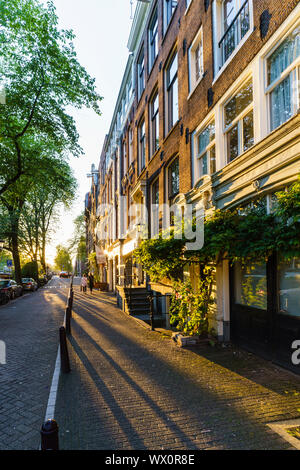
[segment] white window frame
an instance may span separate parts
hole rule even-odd
[[[222,63],[221,50],[219,47],[219,41],[221,40],[224,33],[223,26],[224,22],[223,9],[223,0],[213,0],[212,9],[213,40],[213,48],[214,70],[214,79],[212,83],[213,85],[219,77],[223,72],[236,54],[241,48],[247,40],[254,30],[253,9],[253,0],[248,0],[249,4],[249,28],[247,32],[242,39],[238,43],[233,51],[227,59],[226,62]],[[245,0],[236,0],[238,7],[235,12],[237,12],[243,4]]]
[[[203,30],[202,25],[192,43],[189,49],[188,55],[189,69],[189,98],[198,85],[201,81],[203,77],[204,73],[203,52]],[[200,75],[198,79],[196,77],[196,51],[199,45],[201,45],[200,58]]]
[[[208,171],[207,173],[202,173],[198,170],[195,180],[197,182],[201,180],[204,176],[209,176],[212,174],[211,169],[211,156],[210,154],[212,147],[215,147],[215,167],[216,165],[216,127],[215,118],[213,114],[208,121],[206,120],[204,125],[201,126],[200,130],[197,130],[194,137],[195,159],[196,165],[199,169],[201,164],[200,162],[203,158],[206,152],[208,155],[208,159],[207,163]],[[205,131],[207,127],[213,123],[214,122],[215,135],[213,140],[210,142],[208,144],[202,152],[199,152],[199,136]],[[195,173],[196,168],[194,168]]]
[[[175,125],[179,118],[179,101],[178,78],[178,51],[174,50],[171,55],[165,68],[165,111],[166,109],[165,115],[166,119],[165,120],[165,135],[167,135]],[[168,73],[174,60],[177,55],[177,71],[169,85],[168,84]],[[174,103],[174,86],[177,86],[178,111],[177,119],[174,119],[173,111]],[[172,93],[172,106],[170,107],[169,105],[170,93]],[[177,82],[177,84],[174,83]],[[172,107],[172,112],[171,110]]]
[[[268,121],[268,129],[269,133],[277,129],[278,127],[272,129],[271,125],[272,121],[271,112],[272,114],[271,105],[271,94],[274,89],[284,80],[290,75],[292,95],[291,98],[292,110],[292,114],[291,118],[295,115],[300,107],[300,92],[299,88],[300,78],[300,56],[293,61],[281,74],[275,81],[268,85],[268,60],[273,53],[277,50],[284,41],[296,28],[300,26],[300,21],[298,20],[293,24],[268,52],[264,57],[264,73],[265,95],[267,99]],[[281,124],[281,125],[285,124],[286,121]]]
[[[240,81],[238,85],[226,100],[223,105],[223,135],[225,140],[226,158],[226,164],[230,163],[234,160],[239,157],[249,149],[244,150],[243,127],[243,119],[249,112],[253,111],[253,121],[254,121],[255,117],[254,108],[254,91],[253,78],[252,74],[249,75],[241,81]],[[226,126],[225,121],[225,107],[230,101],[239,91],[251,78],[252,84],[252,88],[253,92],[252,101],[238,116],[236,116],[230,124]],[[238,150],[239,152],[236,158],[230,161],[230,155],[228,155],[227,136],[228,132],[238,123]],[[254,141],[252,146],[255,145],[255,121],[253,123],[253,130],[254,134],[253,137]]]

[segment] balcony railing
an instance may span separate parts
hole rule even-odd
[[[226,30],[218,44],[221,50],[221,54],[222,60],[220,67],[220,69],[233,52],[238,45],[242,39],[250,29],[250,15],[249,0],[246,0],[241,7],[235,16],[232,22]]]

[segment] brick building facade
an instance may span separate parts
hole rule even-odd
[[[126,298],[126,285],[148,289],[165,294],[168,288],[156,285],[149,285],[141,267],[132,263],[132,252],[139,245],[141,226],[154,236],[162,228],[162,215],[157,205],[183,202],[202,205],[206,211],[234,207],[250,203],[258,194],[266,199],[266,204],[270,209],[274,192],[283,189],[296,180],[300,169],[299,107],[300,41],[300,6],[297,0],[206,0],[150,0],[138,1],[128,43],[129,56],[110,129],[104,144],[99,169],[100,173],[98,205],[110,203],[112,207],[97,215],[98,228],[105,231],[104,241],[95,241],[101,248],[103,278],[118,295],[123,309],[128,309]],[[216,301],[215,315],[212,321],[221,340],[236,339],[250,348],[269,354],[274,340],[270,333],[278,319],[267,305],[263,315],[252,305],[242,305],[235,296],[245,272],[232,270],[226,260],[216,267],[215,297]],[[297,319],[289,323],[284,320],[280,327],[287,338],[288,329],[300,330]],[[288,300],[296,311],[286,313],[290,318],[300,316],[300,301]],[[257,270],[257,276],[268,277],[269,266],[252,268]],[[146,204],[149,210],[148,220],[142,212],[134,204]],[[300,272],[300,260],[293,260],[297,277]],[[197,279],[197,270],[190,270],[191,279]],[[286,347],[289,338],[282,340],[282,349]],[[261,328],[264,332],[258,339],[257,328]],[[276,295],[281,296],[280,286]],[[278,269],[279,260],[274,269]]]

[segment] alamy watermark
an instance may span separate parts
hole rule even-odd
[[[291,359],[293,365],[299,365],[300,363],[300,340],[294,340],[291,346],[292,349],[296,349],[295,350],[292,354]]]
[[[6,344],[5,342],[0,340],[0,365],[5,365],[6,363]]]
[[[127,198],[122,195],[119,199],[119,205],[118,209],[112,204],[101,204],[97,210],[97,217],[98,221],[95,230],[95,234],[99,241],[112,240],[116,239],[116,230],[117,210],[124,221],[129,219],[129,224],[125,223],[119,228],[120,232],[118,238],[126,238],[126,234],[136,232],[141,240],[154,239],[160,236],[164,239],[168,238],[172,235],[176,239],[181,239],[185,240],[185,246],[186,250],[200,250],[204,244],[204,219],[205,211],[202,203],[194,204],[189,204],[184,201],[173,205],[167,204],[151,204],[149,212],[146,204],[132,204],[127,208]]]

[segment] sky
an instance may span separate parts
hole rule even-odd
[[[132,22],[130,18],[131,10],[130,0],[54,0],[59,20],[59,29],[73,29],[76,36],[74,43],[79,62],[84,66],[89,74],[96,79],[97,92],[104,98],[100,104],[102,114],[100,118],[93,111],[86,109],[72,111],[80,137],[80,144],[84,151],[84,156],[77,158],[71,156],[70,163],[78,182],[78,197],[69,211],[62,210],[59,223],[51,242],[47,248],[46,254],[48,263],[53,264],[57,245],[66,242],[73,237],[73,220],[84,210],[84,198],[91,185],[91,181],[87,176],[93,162],[98,167],[101,151],[105,136],[109,128],[126,64],[128,56],[127,43]],[[134,0],[134,8],[137,0]]]

